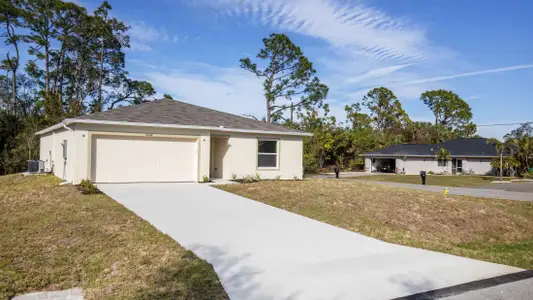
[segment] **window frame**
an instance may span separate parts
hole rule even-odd
[[[256,151],[256,169],[259,170],[279,170],[280,152],[280,141],[279,139],[267,138],[257,138]],[[276,166],[274,167],[259,166],[259,156],[261,155],[265,155],[276,156]],[[269,142],[276,142],[276,153],[271,153],[259,152],[259,143],[264,141]]]
[[[437,166],[440,167],[447,167],[448,159],[439,159],[441,158],[437,159],[437,164],[438,162]],[[444,162],[444,165],[441,165],[441,162]]]

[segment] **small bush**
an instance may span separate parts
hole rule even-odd
[[[233,173],[232,173],[231,177],[232,175],[232,180],[234,180],[234,182],[237,178],[237,174]]]
[[[432,171],[428,171],[427,174],[429,175],[433,175],[436,174]]]
[[[359,171],[364,170],[364,158],[362,158],[358,157],[358,158],[350,160],[348,170],[351,171]]]
[[[525,179],[532,179],[533,177],[533,175],[531,173],[527,172],[523,172],[521,175],[522,178]]]
[[[97,189],[97,188],[90,180],[86,179],[81,181],[79,187],[83,194],[97,194],[101,192]]]
[[[255,176],[256,181],[261,181],[261,177],[259,173],[256,173]]]
[[[316,173],[319,171],[318,166],[318,162],[316,156],[312,154],[308,153],[304,153],[303,158],[303,163],[304,171],[307,173]]]
[[[280,181],[281,179],[281,175],[277,175],[276,177],[276,181]]]
[[[242,183],[251,183],[256,182],[256,178],[254,176],[250,175],[245,175],[244,177],[243,175],[242,181],[241,179]]]
[[[205,175],[202,177],[202,182],[204,182],[205,183],[210,181],[209,177]]]

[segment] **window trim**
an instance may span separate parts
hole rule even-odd
[[[256,169],[259,170],[279,170],[280,160],[280,139],[266,138],[257,138],[256,151]],[[274,167],[263,167],[259,166],[259,155],[275,155],[276,157],[276,166]],[[269,153],[259,152],[259,143],[263,141],[269,141],[276,142],[276,153]]]
[[[448,159],[439,159],[441,158],[437,159],[437,166],[440,167],[447,167],[448,161]],[[439,163],[444,162],[445,162],[445,165],[442,165]]]

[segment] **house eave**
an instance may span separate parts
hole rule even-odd
[[[36,135],[42,135],[64,127],[71,124],[88,124],[109,125],[122,126],[145,127],[170,128],[177,129],[215,130],[225,132],[248,133],[270,135],[299,136],[311,136],[314,134],[303,132],[289,132],[265,130],[243,129],[208,126],[186,125],[167,124],[157,123],[130,122],[114,121],[91,120],[85,119],[66,119],[61,122],[37,132]]]
[[[421,155],[401,154],[360,154],[360,156],[365,157],[384,157],[405,158],[410,157],[415,158],[438,158],[438,155]],[[485,155],[451,155],[448,157],[453,158],[499,158],[499,156]],[[505,158],[508,155],[504,155]]]

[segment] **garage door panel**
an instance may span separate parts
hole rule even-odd
[[[197,144],[195,139],[142,138],[95,136],[93,140],[92,178],[93,182],[163,182],[186,181],[196,181],[197,157]]]

